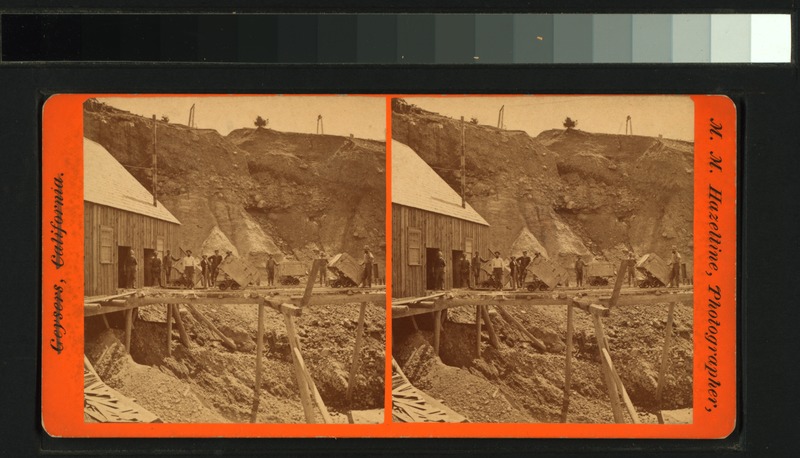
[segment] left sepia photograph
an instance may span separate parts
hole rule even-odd
[[[89,98],[83,105],[84,223],[84,422],[241,423],[384,423],[386,316],[386,102],[384,97],[334,96],[197,96],[116,96]]]

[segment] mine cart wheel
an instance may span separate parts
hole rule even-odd
[[[233,281],[232,281],[230,286],[231,290],[236,290],[240,289],[240,285],[237,282]]]
[[[543,291],[547,291],[549,289],[547,285],[543,283],[539,285],[539,290]]]
[[[228,286],[228,281],[223,281],[219,283],[219,289],[223,291],[227,289],[229,285]]]
[[[536,285],[533,283],[528,283],[526,287],[527,291],[532,292],[536,291]]]

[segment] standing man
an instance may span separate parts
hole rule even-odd
[[[460,278],[460,286],[463,288],[469,288],[470,268],[470,262],[467,256],[467,253],[463,253],[460,262],[459,270]]]
[[[505,265],[505,261],[500,257],[500,253],[501,252],[497,251],[494,253],[495,257],[490,261],[490,266],[492,269],[493,276],[496,283],[496,289],[502,291],[503,285],[503,272]]]
[[[327,270],[328,260],[326,255],[324,251],[320,251],[320,262],[319,260],[320,265],[319,274],[319,282],[321,286],[327,286]]]
[[[628,282],[628,286],[636,286],[636,276],[635,271],[636,259],[633,250],[626,250],[625,254],[626,254],[625,258],[627,262],[627,272],[626,274]]]
[[[364,245],[364,259],[362,263],[364,267],[364,271],[363,271],[361,287],[368,287],[368,288],[372,286],[372,277],[374,257],[367,245]]]
[[[173,268],[173,262],[179,261],[181,259],[172,257],[169,250],[167,250],[163,258],[163,262],[162,264],[165,271],[166,286],[169,286],[170,282],[171,273]]]
[[[516,257],[511,256],[509,261],[510,277],[510,286],[512,290],[516,290],[517,286],[516,284],[518,272],[517,269],[518,266]]]
[[[161,276],[161,261],[155,252],[154,252],[151,258],[150,262],[151,274],[151,278],[153,282],[153,286],[157,285],[163,287]]]
[[[677,247],[673,245],[672,249],[672,253],[670,262],[671,270],[669,282],[669,286],[672,287],[673,285],[677,288],[680,282],[680,275],[681,255],[677,251]]]
[[[575,267],[576,281],[576,285],[579,287],[583,286],[583,269],[586,265],[582,258],[580,256],[576,256]]]
[[[206,255],[202,255],[200,263],[201,275],[201,284],[204,288],[210,286],[210,264],[208,259]]]
[[[480,253],[476,251],[473,256],[471,263],[472,272],[474,277],[474,287],[477,288],[479,284],[479,279],[481,268],[482,263],[489,262],[478,255]]]
[[[444,290],[444,275],[446,264],[441,250],[438,250],[437,258],[434,262],[434,285],[436,290]]]
[[[219,253],[219,250],[214,250],[214,254],[209,258],[210,270],[210,286],[216,286],[216,280],[218,276],[219,270],[219,266],[222,261],[222,257]]]
[[[528,251],[523,251],[522,256],[518,260],[519,269],[518,270],[519,279],[518,284],[520,287],[524,285],[527,275],[527,269],[531,262],[531,258],[528,255]]]
[[[278,264],[273,257],[274,256],[270,253],[267,260],[266,265],[268,276],[268,286],[274,286],[275,269]]]
[[[184,259],[183,257],[184,272],[184,276],[189,285],[189,289],[194,289],[194,276],[195,268],[197,265],[197,261],[192,255],[192,250],[187,250]]]
[[[138,262],[134,254],[134,250],[131,248],[129,252],[129,256],[126,261],[125,270],[127,277],[126,287],[130,288],[136,288],[136,282]]]

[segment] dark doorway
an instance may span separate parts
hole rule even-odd
[[[118,288],[124,288],[133,287],[128,285],[127,265],[130,254],[130,247],[126,246],[118,246],[117,260],[118,266]]]
[[[435,264],[438,258],[439,248],[426,248],[425,257],[426,282],[426,286],[428,290],[437,290],[440,286],[436,284],[436,278],[434,270]]]
[[[453,288],[463,288],[467,286],[464,281],[467,279],[462,280],[460,268],[463,254],[463,251],[453,250],[451,263],[452,281]]]
[[[144,274],[145,283],[144,286],[158,286],[158,279],[153,277],[151,269],[152,261],[153,254],[155,253],[155,249],[143,249],[144,254],[143,259],[141,264]]]

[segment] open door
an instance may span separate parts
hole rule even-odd
[[[426,248],[426,252],[424,262],[425,266],[426,278],[426,290],[435,290],[439,287],[436,285],[436,281],[434,273],[434,264],[438,257],[439,248]]]

